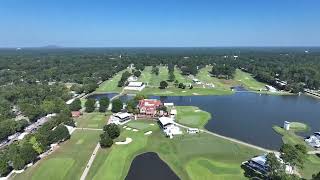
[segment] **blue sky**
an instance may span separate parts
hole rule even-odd
[[[69,47],[135,47],[210,46],[320,46],[320,0],[314,0],[100,0],[6,0],[0,0],[0,47],[32,47],[50,45],[59,45]]]

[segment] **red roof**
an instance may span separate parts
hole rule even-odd
[[[139,108],[140,108],[144,107],[149,109],[150,108],[156,108],[160,106],[161,104],[162,106],[162,102],[160,100],[152,99],[144,99],[139,101],[139,106],[138,104]]]
[[[74,117],[78,117],[82,114],[81,113],[80,111],[73,111],[71,113],[73,118]]]

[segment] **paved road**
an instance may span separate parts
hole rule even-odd
[[[95,159],[97,153],[100,148],[100,144],[98,143],[93,152],[90,158],[84,171],[83,172],[81,177],[80,180],[85,180],[91,166]]]

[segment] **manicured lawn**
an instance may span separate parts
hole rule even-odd
[[[199,177],[204,177],[216,179],[244,179],[243,172],[240,166],[242,162],[254,156],[263,153],[253,149],[207,134],[187,135],[177,136],[172,139],[166,138],[160,129],[156,126],[148,128],[150,121],[131,121],[129,125],[143,128],[143,131],[135,132],[128,130],[122,128],[121,139],[128,137],[132,138],[133,140],[130,144],[124,145],[113,145],[112,148],[105,150],[100,150],[97,155],[97,159],[94,163],[87,178],[96,180],[103,179],[124,179],[130,167],[130,165],[135,156],[145,152],[154,152],[158,153],[159,157],[166,162],[181,179],[199,179]],[[153,129],[152,135],[144,136],[143,132]]]
[[[38,171],[36,172],[32,178],[33,179],[64,179],[64,178],[69,170],[73,165],[74,164],[74,160],[71,158],[52,158],[54,159],[49,159],[46,163],[40,166]]]
[[[197,75],[196,74],[196,78],[200,80],[201,82],[206,83],[212,84],[216,87],[214,89],[229,91],[231,91],[230,87],[232,86],[229,81],[224,81],[220,79],[213,77],[212,78],[210,73],[208,73],[212,70],[212,66],[207,66],[204,68],[200,69]]]
[[[159,70],[159,75],[156,75],[151,73],[152,67],[150,66],[146,66],[144,70],[142,72],[141,76],[139,77],[139,81],[146,83],[149,86],[156,86],[158,87],[161,81],[166,81],[168,78],[168,72],[167,67],[163,66],[158,66]]]
[[[184,96],[203,95],[229,95],[235,93],[229,90],[225,90],[210,88],[195,88],[191,89],[185,88],[187,89],[182,89],[174,87],[170,87],[165,89],[160,89],[156,87],[146,87],[145,89],[141,91],[141,94],[149,95],[168,96]]]
[[[148,129],[152,130],[157,129],[159,128],[156,126],[158,126],[157,122],[156,122],[152,120],[133,120],[129,122],[124,125],[135,129],[142,130],[150,130]],[[153,126],[149,124],[154,124]]]
[[[243,173],[241,169],[239,169],[239,164],[223,163],[204,158],[197,158],[188,162],[186,167],[188,174],[191,179],[197,179],[201,176],[201,179],[206,179],[208,180],[213,179],[217,180],[222,179],[246,179],[243,175]]]
[[[177,115],[176,120],[177,122],[187,126],[194,127],[203,128],[206,123],[211,119],[211,117],[210,113],[201,110],[197,107],[191,106],[178,106],[176,107],[177,111]]]
[[[91,172],[87,178],[95,180],[101,180],[105,179],[112,180],[124,179],[129,169],[131,163],[135,156],[139,154],[146,147],[148,137],[144,135],[142,131],[136,132],[131,131],[127,130],[124,130],[121,135],[123,137],[129,137],[133,139],[132,143],[125,145],[113,145],[108,153],[102,151],[100,156],[98,157],[104,159],[97,162],[94,162],[94,164],[99,163],[99,165],[94,165],[92,169],[90,169]]]
[[[107,122],[108,119],[111,114],[110,112],[104,113],[97,112],[94,112],[90,113],[85,113],[80,117],[75,119],[76,124],[77,122],[77,127],[82,128],[103,128],[103,127]]]
[[[193,82],[192,81],[191,79],[187,77],[182,75],[181,72],[182,74],[181,70],[176,67],[175,68],[174,72],[175,78],[175,79],[179,81],[179,83],[189,84]]]
[[[240,166],[242,162],[253,157],[253,156],[263,153],[261,152],[241,145],[207,134],[187,135],[187,134],[171,139],[163,138],[155,133],[149,138],[147,149],[150,151],[157,152],[161,159],[165,161],[181,179],[199,179],[199,177],[220,177],[217,179],[229,179],[229,177],[240,177],[243,175],[243,171]],[[210,165],[210,171],[204,171],[208,174],[200,174],[203,172],[203,165],[193,162],[199,159],[204,159],[215,163]],[[219,175],[214,173],[222,170],[222,166],[230,167],[224,171],[219,173]]]
[[[297,144],[302,144],[306,146],[308,151],[310,151],[315,150],[307,144],[305,143],[303,138],[295,134],[296,131],[302,131],[303,129],[307,130],[308,126],[302,123],[291,123],[290,126],[293,125],[293,129],[292,127],[291,130],[287,131],[282,128],[278,126],[274,126],[273,128],[278,134],[282,135],[282,141],[285,143],[294,145]],[[299,170],[300,173],[304,178],[309,179],[313,176],[311,175],[319,172],[320,162],[320,158],[316,155],[308,155],[306,160],[304,163],[304,168]]]
[[[47,179],[45,180],[76,179],[80,179],[81,174],[85,168],[88,161],[98,141],[100,132],[98,131],[81,130],[77,130],[72,134],[71,139],[61,144],[59,148],[54,152],[45,158],[41,160],[35,165],[27,169],[24,173],[16,175],[13,179],[22,180],[29,179],[36,180],[40,180]]]
[[[146,66],[144,70],[142,71],[138,81],[146,83],[149,83],[151,80],[153,76],[151,73],[151,71],[152,67],[150,66]]]
[[[121,79],[122,73],[126,71],[127,70],[123,70],[123,71],[118,72],[115,76],[108,80],[102,83],[99,87],[99,88],[96,89],[96,92],[107,92],[112,93],[110,92],[117,93],[118,93],[122,91],[122,87],[118,87],[117,84],[118,86],[118,81]]]
[[[252,90],[257,91],[261,89],[265,89],[265,85],[267,84],[258,81],[253,78],[251,74],[245,72],[239,69],[237,69],[235,73],[234,80],[238,83],[242,85],[250,90]]]

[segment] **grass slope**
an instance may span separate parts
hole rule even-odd
[[[16,180],[26,180],[24,179],[41,180],[45,179],[48,180],[73,179],[79,179],[82,174],[83,170],[84,170],[92,152],[94,149],[98,141],[100,132],[96,131],[76,130],[72,135],[70,140],[69,140],[64,143],[62,143],[58,149],[50,155],[43,159],[38,162],[32,167],[27,169],[24,173],[16,175],[14,178]]]

